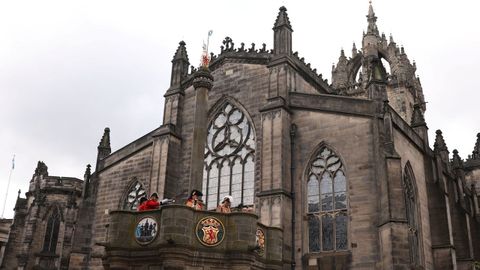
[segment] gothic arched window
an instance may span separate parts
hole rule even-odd
[[[60,215],[57,209],[56,211],[55,209],[48,219],[45,234],[43,248],[43,252],[54,253],[55,253],[57,244],[60,225]]]
[[[136,181],[133,185],[131,185],[125,198],[123,204],[123,209],[128,210],[137,210],[138,204],[141,197],[145,197],[147,195],[143,186],[140,182]]]
[[[253,128],[246,115],[243,111],[227,101],[217,112],[209,124],[205,152],[203,182],[202,186],[204,195],[206,199],[206,205],[207,209],[214,209],[225,195],[231,195],[234,199],[234,204],[253,205],[254,199],[254,180],[255,136]]]
[[[309,252],[317,252],[339,250],[346,250],[348,241],[347,236],[347,190],[346,179],[343,165],[339,157],[331,150],[325,146],[319,150],[307,171],[307,203],[308,207],[307,212],[308,219],[309,245]]]
[[[413,172],[411,168],[409,162],[405,168],[403,176],[403,185],[405,201],[406,213],[407,220],[408,224],[408,234],[410,250],[410,262],[414,265],[420,265],[419,244],[419,237],[418,214],[416,204],[416,194],[414,184],[414,179]]]

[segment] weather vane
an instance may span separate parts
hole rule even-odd
[[[208,33],[207,39],[207,43],[203,42],[203,51],[201,59],[201,67],[208,68],[208,67],[210,60],[208,49],[209,47],[209,41],[210,37],[213,33],[213,30],[209,30]]]

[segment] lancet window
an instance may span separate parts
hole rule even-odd
[[[408,225],[408,234],[410,249],[410,260],[413,265],[420,265],[419,244],[419,234],[418,217],[418,213],[416,203],[416,194],[414,186],[414,179],[413,173],[411,169],[410,164],[407,164],[404,171],[403,178],[404,197],[405,199],[406,214]]]
[[[140,198],[146,196],[146,194],[145,190],[143,186],[140,182],[136,181],[133,185],[131,185],[129,190],[125,197],[123,204],[123,209],[128,210],[137,210]]]
[[[43,252],[51,253],[55,253],[57,244],[60,226],[60,215],[57,211],[53,211],[53,212],[48,219],[45,234],[43,248]]]
[[[319,252],[339,250],[346,250],[348,241],[347,234],[347,180],[345,176],[344,167],[339,157],[331,150],[324,145],[317,153],[309,167],[307,177],[307,213],[309,240],[309,252]]]

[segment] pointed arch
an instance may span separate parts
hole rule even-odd
[[[56,245],[57,247],[60,225],[63,220],[62,212],[58,204],[53,204],[46,213],[44,220],[48,215],[48,219],[46,221],[46,225],[43,245],[42,252],[55,254],[56,250]]]
[[[121,198],[119,205],[120,205],[119,209],[130,210],[137,210],[138,204],[141,197],[145,197],[147,196],[145,186],[142,182],[136,178],[138,177],[134,177],[130,182],[127,187],[127,188]]]
[[[410,256],[410,263],[417,266],[421,265],[422,261],[421,251],[420,222],[420,216],[418,200],[418,194],[416,185],[416,181],[411,164],[408,160],[405,166],[402,179],[402,181],[404,194],[406,215],[408,227],[408,236]]]
[[[329,146],[325,142],[321,142],[315,149],[311,155],[304,172],[306,192],[306,210],[308,231],[309,253],[345,250],[348,248],[347,219],[348,221],[347,181],[344,162],[338,154]]]
[[[254,123],[245,108],[237,101],[231,97],[227,96],[223,96],[210,108],[204,160],[204,172],[202,188],[206,201],[206,205],[207,209],[214,209],[225,195],[231,195],[234,199],[234,204],[253,205],[254,191],[254,177],[256,139]]]
[[[224,94],[214,103],[208,111],[207,113],[208,117],[209,124],[212,120],[222,108],[227,104],[225,103],[229,103],[242,111],[242,112],[247,118],[251,125],[252,125],[254,134],[256,134],[255,131],[257,130],[254,121],[253,121],[251,116],[244,106],[243,105],[243,104],[233,97]]]

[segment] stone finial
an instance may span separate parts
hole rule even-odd
[[[177,49],[174,55],[172,62],[171,78],[170,87],[172,89],[176,89],[181,85],[181,81],[186,77],[188,73],[189,61],[185,43],[184,41],[180,41]]]
[[[276,20],[273,28],[274,32],[274,38],[273,55],[292,55],[292,32],[293,32],[288,16],[286,12],[286,8],[282,6],[280,10]]]
[[[436,136],[434,146],[434,151],[437,152],[445,151],[448,152],[448,149],[445,142],[443,137],[441,129],[436,131]]]
[[[193,81],[193,85],[195,89],[201,88],[205,88],[209,90],[213,87],[213,83],[214,79],[210,72],[208,68],[199,68],[199,70],[194,73]]]
[[[187,62],[189,61],[187,52],[186,48],[186,44],[184,41],[180,41],[179,44],[179,45],[174,55],[172,62],[180,60],[183,60]]]
[[[477,139],[475,144],[474,149],[472,153],[472,159],[476,160],[480,160],[480,133],[477,134]]]
[[[38,161],[37,166],[35,170],[34,176],[48,176],[48,168],[44,162],[42,161]]]
[[[110,130],[107,126],[104,130],[104,133],[99,143],[99,148],[110,148]]]
[[[458,154],[457,148],[453,150],[452,167],[454,169],[461,169],[465,166],[463,166],[463,161]]]
[[[233,40],[229,37],[227,36],[222,42],[222,44],[225,46],[221,46],[221,53],[225,52],[229,52],[234,51],[234,44]]]
[[[283,6],[279,8],[279,12],[274,25],[273,30],[275,30],[283,26],[284,26],[290,30],[290,31],[294,31],[293,30],[290,23],[289,18],[286,11],[287,11],[286,7]]]
[[[356,56],[358,52],[358,50],[357,50],[355,42],[353,42],[352,51],[352,58]]]
[[[110,142],[110,130],[107,126],[104,130],[104,133],[97,148],[98,150],[97,159],[99,160],[103,159],[109,155],[110,155],[111,151]]]
[[[86,169],[84,175],[84,179],[86,180],[90,178],[91,174],[91,165],[89,164],[87,164]]]
[[[425,126],[426,124],[424,116],[422,110],[421,104],[419,103],[415,103],[412,115],[411,124],[412,127]]]
[[[19,189],[18,192],[17,198],[20,198],[21,193],[21,189]]]

